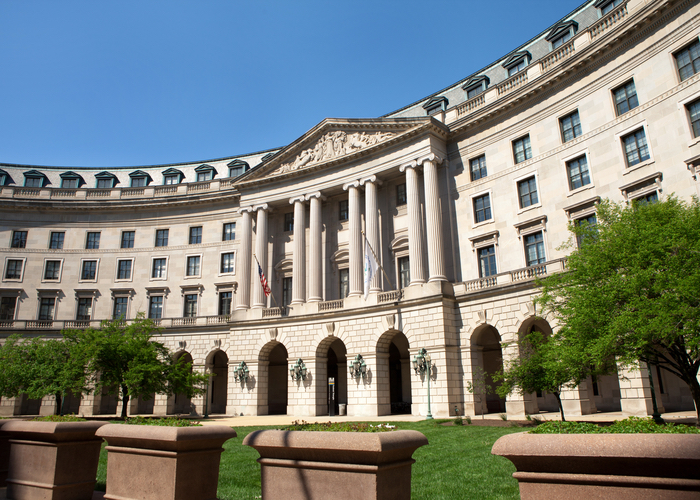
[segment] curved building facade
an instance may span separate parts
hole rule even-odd
[[[99,169],[0,164],[0,250],[2,254],[0,334],[59,336],[61,328],[83,328],[117,316],[132,320],[140,311],[162,326],[161,338],[174,352],[213,373],[207,398],[161,397],[130,402],[131,414],[203,413],[240,414],[324,415],[346,409],[349,416],[428,413],[427,379],[415,374],[410,361],[424,347],[432,358],[431,409],[435,417],[496,412],[516,416],[557,408],[550,394],[512,395],[505,399],[468,390],[476,381],[490,378],[516,351],[517,336],[533,328],[549,333],[558,327],[551,318],[539,318],[533,302],[535,278],[565,269],[568,225],[583,220],[594,223],[597,201],[659,200],[673,193],[684,200],[700,193],[696,169],[700,162],[700,5],[688,0],[590,0],[548,29],[489,66],[432,95],[385,116],[371,119],[327,119],[282,149],[185,164]],[[612,410],[644,415],[652,412],[648,369],[587,380],[563,395],[566,410],[573,415]],[[651,367],[658,402],[668,411],[694,408],[687,386],[667,373]],[[71,410],[86,415],[116,413],[119,405],[113,396],[94,394],[70,400]],[[0,414],[51,413],[53,402],[21,398],[0,400]],[[365,289],[363,277],[366,242],[382,266]],[[242,361],[249,368],[247,381],[236,376]],[[356,359],[365,368],[351,374],[348,364]],[[259,270],[273,293],[263,292]]]

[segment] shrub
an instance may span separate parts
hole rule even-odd
[[[500,417],[503,421],[507,421],[507,415],[506,413],[502,413],[498,415],[500,416]]]
[[[346,432],[385,432],[394,430],[395,426],[384,424],[352,423],[338,422],[334,423],[330,422],[322,423],[310,423],[303,421],[295,421],[290,425],[283,428],[282,430],[295,431],[323,431]]]
[[[150,418],[139,416],[135,417],[127,418],[124,423],[128,425],[143,425],[166,426],[183,427],[202,426],[202,424],[185,419],[181,419],[176,417],[158,418]]]
[[[470,416],[467,416],[465,417],[467,424],[471,425],[472,424],[472,420]]]
[[[73,414],[69,415],[62,415],[64,416],[56,415],[50,415],[37,417],[32,419],[32,421],[58,422],[73,422],[86,421],[85,418],[78,417]]]
[[[567,421],[566,422],[556,421],[550,421],[541,424],[529,432],[535,434],[572,434],[633,433],[700,433],[700,428],[670,423],[661,425],[656,423],[650,418],[630,417],[626,419],[618,421],[611,425],[606,427],[601,427],[594,423]]]
[[[463,425],[463,419],[460,417],[456,417],[454,421],[454,425],[459,425],[459,426]]]

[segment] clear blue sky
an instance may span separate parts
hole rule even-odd
[[[291,142],[326,117],[378,117],[442,89],[489,64],[536,35],[578,6],[583,0],[474,1],[362,0],[353,1],[193,0],[84,1],[64,0],[0,0],[0,163],[69,166],[116,166],[157,164],[204,160],[276,148]]]

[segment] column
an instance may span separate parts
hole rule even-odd
[[[426,158],[421,160],[423,165],[425,197],[425,206],[429,272],[429,282],[440,281],[446,281],[444,269],[443,237],[441,212],[438,183],[437,164],[441,162],[441,159],[432,154]]]
[[[360,202],[359,181],[356,181],[343,186],[344,190],[348,191],[349,227],[349,297],[363,296],[363,257],[361,227],[360,210]]]
[[[252,207],[238,209],[241,216],[241,243],[239,265],[240,279],[240,284],[237,303],[235,309],[248,309],[250,306],[250,289],[252,258],[252,216],[251,218]]]
[[[310,265],[309,270],[309,295],[308,302],[318,302],[323,300],[322,293],[322,219],[321,205],[324,198],[320,192],[310,194],[306,195],[306,199],[310,201],[309,258]]]
[[[365,233],[367,240],[374,252],[377,262],[381,264],[381,250],[379,244],[379,217],[377,203],[377,186],[382,184],[374,175],[360,181],[365,188]],[[381,280],[381,271],[377,270],[370,284],[370,292],[377,292],[381,291],[380,278]],[[364,275],[363,277],[363,287],[364,285]]]
[[[302,304],[306,302],[305,271],[305,196],[290,199],[290,204],[294,204],[294,224],[293,229],[294,237],[292,295],[292,305],[297,304]]]
[[[268,230],[268,204],[264,204],[255,207],[257,214],[256,228],[255,255],[267,278]],[[267,298],[264,293],[258,276],[257,263],[254,262],[253,267],[256,273],[253,280],[253,308],[263,308],[267,307]]]
[[[407,208],[409,222],[408,226],[409,244],[410,285],[425,283],[425,275],[423,263],[423,247],[422,222],[420,201],[417,169],[417,163],[414,161],[400,167],[400,172],[405,172],[406,176]]]

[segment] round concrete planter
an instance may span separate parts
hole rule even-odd
[[[409,500],[411,493],[411,466],[415,461],[411,456],[417,448],[428,444],[427,438],[418,431],[399,431],[376,433],[293,431],[262,430],[251,433],[244,439],[243,444],[254,448],[260,454],[262,495],[267,500],[304,500],[314,498],[333,498],[344,496],[351,498],[393,500]]]
[[[95,436],[97,429],[105,424],[101,422],[53,422],[11,421],[2,425],[2,430],[10,434],[10,457],[7,478],[7,498],[17,500],[31,499],[54,500],[91,500],[94,489],[102,439]]]
[[[8,472],[9,464],[10,452],[9,433],[2,430],[3,425],[9,422],[9,420],[0,420],[0,488],[6,486],[6,481]]]
[[[492,454],[503,456],[512,461],[517,470],[513,475],[519,482],[521,500],[547,498],[565,498],[569,500],[599,498],[612,498],[616,500],[675,499],[700,499],[700,434],[538,434],[518,433],[501,437],[492,447]]]
[[[108,442],[107,486],[104,498],[110,500],[135,500],[139,499],[160,500],[215,500],[218,484],[220,458],[224,442],[238,435],[232,428],[223,426],[176,427],[109,424],[102,427],[97,434]]]

